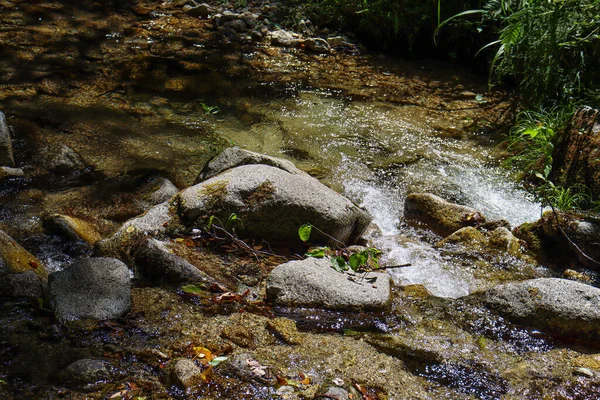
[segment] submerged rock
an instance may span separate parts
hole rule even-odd
[[[91,245],[102,239],[101,235],[95,228],[95,227],[83,220],[70,216],[58,214],[50,215],[46,220],[46,224],[52,229],[64,235],[73,241],[81,240]]]
[[[63,322],[87,318],[99,320],[119,318],[126,314],[131,306],[130,281],[129,271],[126,265],[119,260],[108,258],[91,258],[76,261],[65,269],[50,275],[48,287],[48,302],[51,309],[59,320]]]
[[[492,308],[512,319],[522,324],[556,334],[593,340],[597,340],[600,336],[600,289],[584,284],[568,280],[555,278],[541,278],[525,281],[500,285],[489,290],[484,293],[484,301]]]
[[[297,328],[296,323],[292,320],[287,318],[279,317],[280,318],[275,318],[267,322],[267,328],[287,344],[296,345],[302,343],[302,338]]]
[[[278,375],[273,369],[273,368],[260,362],[255,359],[255,356],[249,353],[241,353],[235,355],[227,362],[226,367],[232,373],[242,380],[251,382],[256,381],[268,385],[273,385],[277,382],[275,376]]]
[[[0,111],[0,166],[7,166],[11,167],[15,165],[10,131],[8,127],[4,113]]]
[[[391,300],[391,280],[388,274],[370,272],[364,276],[338,272],[331,267],[331,262],[326,259],[309,258],[301,261],[291,261],[276,267],[270,274],[267,280],[266,291],[268,301],[281,305],[291,305],[301,307],[312,307],[336,310],[355,310],[359,311],[382,310],[389,308]]]
[[[39,161],[43,167],[47,170],[58,173],[67,173],[69,172],[80,171],[86,168],[85,164],[77,152],[76,152],[70,147],[63,144],[58,145],[53,145],[42,148],[39,155]]]
[[[111,365],[108,361],[97,359],[86,358],[75,361],[66,367],[60,374],[61,381],[66,384],[72,386],[79,386],[83,384],[93,384],[99,381],[109,380],[112,376]]]
[[[442,236],[447,236],[456,231],[464,227],[471,226],[475,226],[485,222],[485,217],[475,209],[466,206],[450,203],[439,197],[428,193],[410,193],[405,200],[404,217],[409,220],[422,224],[427,228]]]
[[[182,388],[186,389],[203,382],[203,374],[201,369],[191,360],[183,358],[183,359],[174,360],[172,361],[169,373],[169,381]]]

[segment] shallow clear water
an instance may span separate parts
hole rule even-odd
[[[435,295],[445,297],[461,297],[482,286],[468,272],[443,259],[439,252],[426,242],[406,239],[405,236],[416,236],[412,230],[402,224],[404,200],[409,192],[430,192],[452,201],[479,209],[488,219],[506,219],[513,226],[539,218],[540,206],[512,181],[507,171],[498,166],[493,142],[482,133],[475,132],[459,139],[441,137],[439,129],[455,129],[452,113],[396,104],[357,101],[321,91],[302,91],[293,96],[271,102],[263,102],[250,99],[243,100],[252,112],[261,116],[256,123],[243,123],[233,115],[219,120],[218,129],[229,141],[247,149],[288,158],[329,185],[345,194],[369,211],[384,236],[374,239],[374,244],[384,250],[383,262],[388,265],[411,263],[411,267],[389,270],[398,284],[423,284]]]

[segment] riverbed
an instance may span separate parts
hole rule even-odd
[[[514,181],[513,172],[503,167],[502,133],[511,114],[511,101],[504,93],[487,91],[486,79],[457,66],[430,60],[403,60],[377,54],[336,52],[317,54],[298,48],[273,47],[266,41],[228,40],[216,33],[210,20],[188,15],[172,2],[126,4],[90,2],[75,8],[68,3],[0,0],[3,22],[0,34],[4,57],[0,62],[0,109],[14,128],[16,162],[26,177],[6,180],[0,185],[0,226],[55,272],[95,251],[48,230],[43,223],[48,214],[59,213],[89,220],[105,238],[127,220],[141,213],[135,194],[157,179],[168,179],[180,190],[191,185],[206,162],[230,145],[286,159],[368,210],[373,216],[374,227],[367,239],[382,251],[381,265],[411,264],[389,271],[396,285],[391,313],[361,314],[271,308],[263,302],[260,291],[238,303],[213,304],[209,298],[190,296],[176,287],[151,287],[142,282],[133,288],[133,311],[123,320],[62,326],[38,302],[6,301],[1,312],[0,395],[8,399],[27,398],[312,398],[329,386],[338,386],[356,395],[382,399],[421,398],[592,398],[599,391],[598,379],[572,372],[597,363],[591,349],[511,324],[482,306],[464,300],[464,296],[506,281],[558,275],[544,266],[498,254],[478,263],[478,255],[436,247],[441,237],[403,220],[404,199],[411,192],[430,192],[453,202],[473,207],[492,220],[504,219],[513,227],[540,217],[540,205]],[[280,375],[276,385],[244,378],[221,365],[214,366],[214,374],[186,391],[169,380],[169,364],[180,357],[197,361],[203,347],[230,358],[247,352]],[[85,161],[85,169],[67,172],[48,170],[40,160],[41,149],[56,142],[69,146]],[[73,382],[61,375],[68,365],[82,357],[109,361],[111,373],[96,382]],[[277,316],[295,320],[302,337],[301,344],[291,345],[272,333],[269,322]],[[209,261],[230,272],[255,261],[226,250],[212,254]],[[273,268],[272,259],[252,268]]]

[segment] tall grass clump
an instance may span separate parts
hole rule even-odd
[[[494,50],[491,65],[491,73],[496,81],[509,78],[517,82],[522,103],[526,107],[533,109],[556,104],[566,104],[581,98],[595,100],[599,98],[599,88],[600,70],[597,66],[600,55],[600,0],[488,0],[481,9],[470,10],[457,14],[441,23],[438,29],[457,20],[478,16],[480,23],[480,30],[496,30],[497,39],[484,46],[481,51]]]

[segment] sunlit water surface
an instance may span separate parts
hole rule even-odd
[[[246,124],[233,117],[223,117],[218,126],[222,134],[233,143],[251,150],[288,158],[332,187],[339,190],[369,211],[383,235],[373,239],[373,244],[383,250],[383,264],[390,265],[411,263],[411,267],[388,270],[398,284],[423,284],[435,295],[445,297],[461,297],[482,286],[470,273],[444,260],[438,251],[425,241],[410,239],[419,236],[403,222],[404,199],[409,192],[430,192],[452,201],[479,209],[489,219],[506,219],[513,226],[539,218],[540,207],[527,193],[516,185],[494,156],[494,142],[486,139],[483,133],[472,133],[465,139],[442,138],[434,127],[454,127],[451,113],[434,112],[419,107],[357,101],[318,91],[301,91],[297,95],[273,102],[250,101],[253,112],[263,115],[259,122]]]

